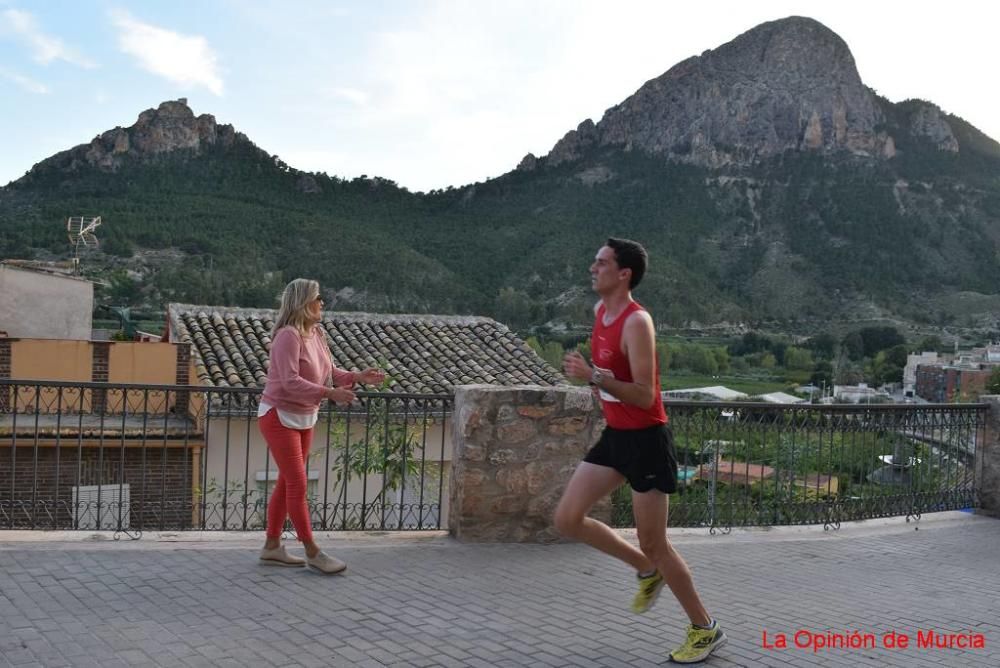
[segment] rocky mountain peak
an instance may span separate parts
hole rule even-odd
[[[928,140],[940,150],[956,153],[959,151],[959,144],[950,125],[945,118],[940,108],[933,104],[924,102],[920,102],[910,120],[910,129],[913,134],[923,137]]]
[[[559,141],[546,159],[550,165],[574,159],[591,145],[616,145],[711,167],[748,163],[789,150],[848,151],[887,158],[895,154],[891,138],[875,129],[884,119],[872,92],[863,85],[848,46],[838,35],[817,21],[797,16],[761,24],[718,48],[680,62],[664,74],[644,84],[635,94],[606,112],[599,124],[586,121]]]
[[[53,166],[60,169],[71,170],[84,166],[94,166],[107,171],[116,171],[123,163],[126,157],[143,160],[148,160],[158,155],[185,149],[196,155],[209,147],[217,145],[227,147],[239,140],[250,141],[243,135],[235,131],[232,125],[217,123],[215,117],[209,114],[195,115],[183,97],[175,101],[165,101],[156,108],[141,112],[135,124],[127,128],[116,127],[97,136],[90,142],[60,153],[42,162],[39,166]]]

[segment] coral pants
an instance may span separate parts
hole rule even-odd
[[[267,508],[267,538],[280,538],[287,517],[290,517],[299,541],[311,543],[313,539],[307,501],[307,477],[305,464],[312,443],[313,429],[299,430],[286,427],[281,424],[276,409],[272,408],[258,420],[259,428],[267,443],[270,452],[278,467],[278,475],[274,491]]]

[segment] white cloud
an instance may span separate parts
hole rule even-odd
[[[367,93],[361,90],[352,88],[338,87],[331,90],[331,95],[336,98],[341,98],[360,106],[367,104],[369,97]]]
[[[20,86],[29,92],[37,94],[46,94],[50,92],[49,88],[45,85],[41,83],[12,71],[8,70],[4,68],[0,68],[0,78],[8,80]]]
[[[569,130],[588,117],[598,122],[606,111],[679,62],[719,46],[759,23],[807,12],[796,0],[724,3],[725,7],[631,0],[614,5],[602,0],[508,0],[503,3],[462,3],[449,0],[407,4],[409,11],[377,23],[363,37],[356,62],[328,75],[331,89],[366,91],[363,112],[345,105],[331,106],[324,114],[328,129],[320,140],[334,142],[355,161],[346,171],[381,175],[417,190],[466,183],[495,176],[514,168],[527,151],[543,156]],[[991,108],[1000,88],[968,85],[970,79],[953,74],[992,60],[997,10],[975,9],[975,15],[989,18],[970,22],[971,9],[943,25],[932,9],[901,14],[889,7],[851,0],[808,8],[809,14],[843,36],[853,51],[865,82],[895,101],[916,95],[926,97],[1000,138]],[[928,50],[926,40],[941,38],[940,46]],[[913,0],[923,8],[933,6],[923,0]],[[965,46],[959,64],[952,59]],[[868,20],[858,20],[861,5]]]
[[[220,97],[223,92],[223,82],[218,70],[217,57],[204,37],[196,35],[185,35],[139,21],[124,11],[114,11],[110,17],[119,30],[119,46],[122,51],[136,57],[141,67],[182,86],[202,86]]]
[[[97,65],[92,61],[66,45],[58,38],[43,32],[37,24],[33,15],[25,11],[14,9],[6,9],[0,12],[2,19],[1,27],[17,36],[18,39],[24,42],[31,48],[34,60],[44,65],[56,60],[61,60],[85,68],[93,68]]]
[[[368,91],[363,115],[344,108],[329,111],[339,141],[351,143],[360,135],[367,138],[351,152],[360,164],[354,169],[395,179],[417,190],[461,184],[496,176],[514,168],[528,151],[543,155],[568,131],[589,116],[598,120],[605,110],[672,65],[655,31],[670,7],[654,7],[648,27],[638,28],[630,12],[616,12],[597,2],[538,3],[514,0],[501,6],[479,3],[432,2],[396,25],[388,25],[370,36],[361,64],[337,84],[343,89]]]

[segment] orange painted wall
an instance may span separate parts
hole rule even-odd
[[[109,356],[109,383],[134,383],[160,385],[174,384],[176,377],[176,345],[169,343],[159,343],[113,342],[110,347]]]
[[[93,343],[88,341],[41,339],[18,339],[11,342],[11,378],[17,380],[30,380],[80,382],[92,383]],[[110,342],[108,357],[108,382],[112,384],[127,383],[154,385],[175,385],[177,345],[169,343]],[[61,393],[54,389],[44,389],[38,401],[50,411],[58,405],[68,408],[91,410],[91,391],[66,388]],[[129,391],[128,402],[133,408],[144,407],[149,413],[159,414],[171,409],[176,399],[176,393]],[[35,389],[29,385],[17,387],[17,404],[20,411],[31,411],[36,404]],[[107,396],[109,406],[121,402],[121,393],[111,390]]]
[[[69,340],[19,339],[11,342],[11,378],[17,380],[48,380],[74,382],[91,382],[92,355],[90,343],[86,341]],[[53,388],[43,389],[40,396],[36,396],[35,388],[30,385],[17,386],[15,403],[19,412],[33,412],[36,406],[43,412],[65,410],[71,406],[78,409],[90,410],[90,393],[74,390],[59,391]]]
[[[11,342],[11,378],[27,380],[60,380],[78,382],[91,382],[92,345],[87,341],[65,340],[19,339]]]

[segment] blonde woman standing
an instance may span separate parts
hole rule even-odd
[[[306,464],[320,405],[324,399],[346,406],[355,399],[353,387],[356,383],[381,384],[386,376],[381,370],[369,368],[359,373],[334,368],[323,329],[320,325],[323,305],[318,282],[300,278],[290,282],[282,293],[280,310],[272,332],[269,370],[258,413],[258,426],[279,469],[276,485],[267,510],[267,538],[259,559],[264,563],[287,566],[307,566],[325,574],[339,573],[347,567],[345,563],[323,552],[313,540],[307,500]],[[289,516],[306,555],[305,559],[289,554],[280,540],[285,521]]]

